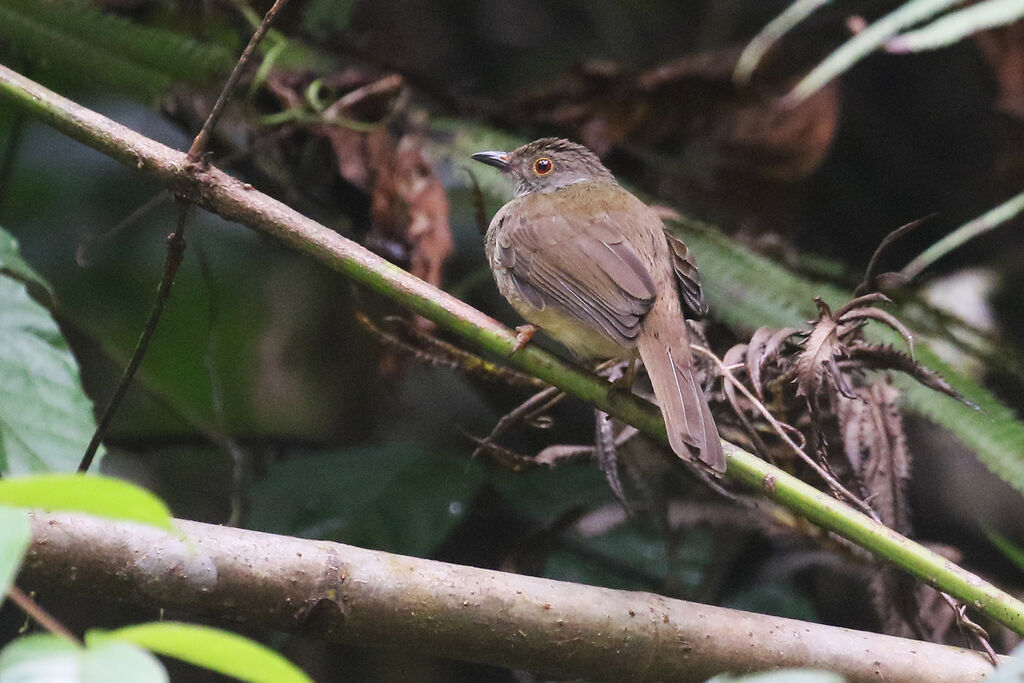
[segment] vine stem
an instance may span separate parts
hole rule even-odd
[[[157,327],[166,303],[169,298],[174,279],[184,256],[185,242],[183,234],[188,207],[182,207],[176,229],[167,239],[167,254],[164,266],[164,272],[158,287],[157,295],[131,357],[101,415],[97,422],[97,427],[84,453],[78,468],[79,473],[87,472],[104,437],[111,420],[116,413],[145,355]]]

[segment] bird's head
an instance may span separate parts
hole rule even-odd
[[[613,176],[595,154],[582,145],[564,139],[554,138],[543,138],[526,144],[510,152],[498,151],[479,152],[472,155],[473,159],[495,167],[512,178],[515,184],[515,195],[520,196],[528,194],[550,192],[583,181],[614,181]]]

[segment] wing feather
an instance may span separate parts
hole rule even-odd
[[[622,346],[633,346],[643,320],[653,304],[657,290],[651,274],[636,251],[610,223],[617,218],[607,212],[594,212],[587,216],[569,220],[557,215],[538,216],[532,221],[527,215],[514,230],[507,230],[497,244],[497,257],[500,264],[510,272],[518,290],[529,303],[539,309],[553,306],[602,333]]]

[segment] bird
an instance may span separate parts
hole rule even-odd
[[[670,242],[658,214],[620,184],[594,153],[580,144],[561,138],[541,138],[510,151],[486,151],[473,154],[472,159],[497,168],[514,183],[514,196],[492,218],[485,236],[486,255],[500,293],[530,325],[521,329],[517,349],[527,342],[537,327],[556,339],[580,360],[626,359],[633,363],[638,355],[646,369],[666,425],[668,441],[675,455],[688,462],[701,461],[714,475],[726,471],[726,461],[717,428],[701,386],[697,380],[681,300],[693,313],[704,314],[707,307],[695,261],[682,243]]]

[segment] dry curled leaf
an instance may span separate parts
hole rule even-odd
[[[897,406],[899,391],[887,381],[877,381],[866,387],[859,387],[854,390],[859,400],[836,401],[836,410],[844,451],[852,469],[862,486],[869,493],[868,502],[886,525],[902,533],[910,531],[909,507],[906,490],[910,476],[911,458],[907,445],[900,411]]]
[[[444,188],[425,155],[420,137],[413,132],[403,136],[384,158],[378,159],[379,167],[371,201],[371,231],[368,242],[399,244],[411,272],[418,277],[436,286],[440,286],[443,267],[453,248],[449,222],[449,206]]]
[[[865,305],[877,302],[889,302],[882,293],[873,293],[855,298],[833,313],[830,307],[819,297],[814,298],[819,314],[801,345],[801,350],[796,359],[794,369],[798,396],[803,396],[815,410],[820,396],[836,391],[846,398],[855,398],[839,362],[849,360],[853,350],[864,345],[859,330],[869,320],[881,322],[898,332],[912,350],[913,339],[910,331],[892,315],[876,307]]]
[[[764,389],[762,377],[766,364],[770,361],[776,359],[783,344],[800,330],[789,327],[776,330],[762,326],[751,337],[745,357],[747,373],[754,391],[759,398],[764,399]]]
[[[869,345],[865,344],[853,347],[849,350],[848,355],[849,360],[866,369],[891,370],[901,372],[913,378],[923,385],[963,402],[967,403],[963,398],[940,374],[925,367],[909,355],[889,345]]]

